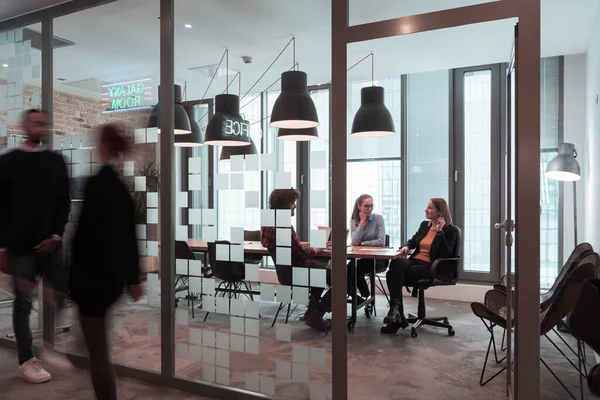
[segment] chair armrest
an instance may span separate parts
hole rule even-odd
[[[454,279],[458,278],[458,268],[459,262],[462,258],[456,257],[454,258],[439,258],[434,261],[431,266],[431,272],[432,278],[438,278],[443,280]],[[452,269],[448,273],[452,273],[453,278],[449,278],[448,276],[441,275],[438,271],[443,264],[448,263],[450,266],[451,261]]]

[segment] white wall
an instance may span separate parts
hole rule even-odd
[[[582,239],[591,243],[596,250],[600,249],[600,199],[600,106],[597,101],[600,93],[600,10],[595,17],[595,25],[592,31],[590,44],[588,49],[586,65],[586,140],[585,145],[586,153],[585,157],[588,161],[583,167],[586,176],[583,182],[585,186],[586,196],[584,211],[581,216],[586,219],[585,234]]]
[[[582,179],[577,185],[578,227],[578,239],[580,243],[585,240],[584,235],[586,223],[584,209],[586,201],[586,178],[588,159],[586,151],[586,54],[564,55],[564,79],[563,83],[564,97],[564,142],[573,143],[578,151],[578,160],[582,170]],[[564,201],[563,206],[564,214],[563,237],[563,263],[574,248],[573,186],[570,182],[563,183],[564,191]]]

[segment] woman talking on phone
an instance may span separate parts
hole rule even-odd
[[[428,203],[425,213],[426,220],[422,222],[417,232],[400,250],[400,255],[408,255],[409,251],[414,250],[409,258],[402,258],[392,261],[386,276],[387,283],[390,294],[390,311],[384,319],[385,326],[381,329],[381,333],[395,333],[400,329],[405,329],[409,325],[404,314],[402,292],[404,286],[411,285],[418,280],[431,278],[431,265],[436,259],[441,258],[451,257],[458,237],[458,229],[453,225],[451,215],[446,201],[441,198],[433,198]]]

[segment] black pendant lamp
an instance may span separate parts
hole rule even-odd
[[[182,90],[180,85],[174,85],[174,135],[183,135],[190,134],[192,130],[189,117],[182,103]],[[158,133],[161,132],[159,125],[159,118],[160,96],[159,97],[159,102],[152,110],[148,123],[148,128],[158,128]],[[160,92],[160,84],[159,86],[159,94]]]
[[[204,143],[208,145],[219,146],[248,146],[251,144],[250,135],[250,126],[248,122],[241,117],[239,99],[238,95],[228,94],[220,94],[215,97],[215,113],[210,120],[206,130]]]
[[[177,147],[198,147],[204,145],[202,135],[200,128],[195,119],[195,109],[193,105],[185,105],[184,108],[189,119],[191,127],[191,133],[183,135],[176,135],[174,138],[174,145]]]
[[[384,88],[379,86],[370,86],[361,89],[361,105],[354,118],[352,125],[351,135],[357,137],[383,137],[395,135],[395,129],[393,119],[389,111],[384,103]]]
[[[256,146],[253,140],[250,137],[250,145],[246,146],[233,146],[223,147],[220,156],[219,160],[223,162],[230,162],[232,156],[241,155],[254,155],[258,154]]]
[[[317,127],[301,129],[291,129],[279,128],[277,137],[279,140],[296,141],[308,141],[317,140],[319,137]]]
[[[318,116],[315,105],[308,91],[307,82],[307,73],[299,71],[288,71],[281,74],[281,92],[273,107],[270,125],[274,127],[288,129],[302,129],[313,128],[319,125]]]

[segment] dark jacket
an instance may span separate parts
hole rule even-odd
[[[454,225],[448,225],[441,230],[441,232],[437,233],[432,243],[430,251],[430,262],[432,263],[439,258],[451,258],[459,235],[458,230]],[[402,246],[407,246],[410,250],[414,249],[413,256],[419,253],[419,245],[421,241],[427,234],[430,228],[430,221],[423,221],[414,236]]]
[[[74,236],[72,247],[72,263],[69,286],[71,298],[78,304],[81,312],[92,317],[103,317],[107,310],[121,295],[125,286],[139,284],[139,261],[134,214],[134,202],[126,187],[115,170],[109,166],[104,166],[97,175],[90,178],[86,184],[84,200],[77,229]]]

